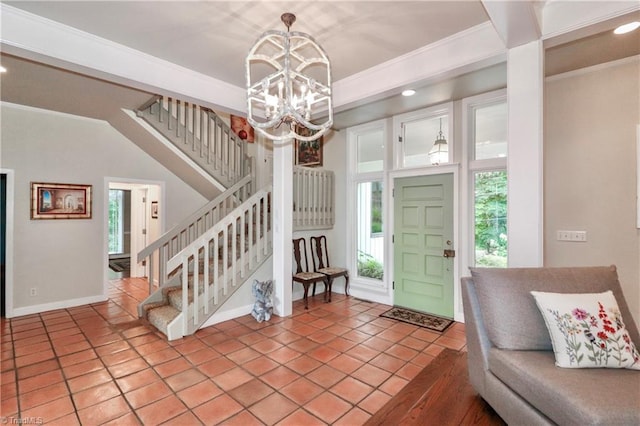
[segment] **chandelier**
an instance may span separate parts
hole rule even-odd
[[[442,118],[440,118],[440,130],[436,140],[435,141],[432,148],[428,154],[430,161],[432,165],[437,165],[448,162],[448,149],[447,142],[443,134],[442,129]]]
[[[324,50],[306,33],[288,31],[296,18],[295,14],[285,13],[280,18],[287,28],[287,32],[274,30],[263,33],[251,48],[246,58],[247,104],[247,121],[261,134],[274,141],[279,141],[293,138],[302,141],[313,141],[323,135],[331,126],[333,121],[330,62]],[[318,123],[320,119],[326,120]]]

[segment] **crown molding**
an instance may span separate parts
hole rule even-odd
[[[363,100],[371,101],[399,93],[403,87],[416,84],[424,84],[427,79],[440,79],[465,73],[502,62],[506,59],[506,47],[491,24],[488,20],[481,24],[373,67],[338,81],[333,84],[334,107],[346,109]]]

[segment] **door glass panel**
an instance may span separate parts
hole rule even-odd
[[[502,158],[507,156],[507,130],[508,126],[507,117],[507,102],[500,102],[502,103],[478,107],[474,111],[474,132],[475,160],[495,158]]]
[[[362,182],[357,185],[357,262],[358,276],[382,281],[384,273],[384,240],[382,231],[383,225],[382,181],[375,181],[373,182]]]
[[[384,141],[382,128],[370,132],[359,134],[357,137],[357,173],[361,173],[383,171],[384,167]]]
[[[474,177],[474,185],[475,191],[474,206],[475,266],[492,267],[507,267],[507,176],[506,171],[489,171],[487,172],[475,172]]]
[[[402,167],[422,167],[432,164],[428,154],[433,147],[436,140],[440,139],[440,131],[442,128],[442,135],[447,142],[449,142],[448,128],[449,124],[447,115],[443,115],[416,120],[403,122],[403,133],[402,137],[403,149]],[[439,164],[446,163],[450,160],[447,157],[440,159]]]

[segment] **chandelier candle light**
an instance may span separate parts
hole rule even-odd
[[[274,141],[280,141],[294,138],[301,141],[312,141],[321,137],[333,124],[330,62],[322,47],[308,34],[289,30],[296,18],[295,14],[285,13],[280,18],[287,28],[287,32],[274,30],[263,33],[250,50],[246,58],[247,104],[247,121],[261,134]],[[327,121],[316,124],[318,117]],[[287,128],[278,130],[283,123]]]

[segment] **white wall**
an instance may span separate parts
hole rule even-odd
[[[545,87],[545,140],[544,144],[545,208],[545,266],[616,265],[625,296],[636,322],[640,321],[640,233],[636,226],[636,129],[640,121],[640,57],[548,78]],[[557,241],[555,233],[559,230],[587,231],[587,242],[573,242]]]
[[[104,254],[107,250],[104,237],[105,205],[105,176],[161,182],[165,183],[164,224],[168,228],[204,204],[205,199],[115,130],[107,122],[3,103],[0,111],[2,116],[1,139],[1,168],[15,170],[13,293],[13,316],[86,303],[91,301],[104,300]],[[89,184],[93,186],[93,218],[88,220],[30,220],[30,182],[41,182]],[[29,288],[37,287],[37,296],[29,296]]]
[[[323,152],[323,163],[322,168],[334,172],[335,192],[335,223],[333,229],[295,232],[292,237],[296,238],[305,237],[308,245],[310,236],[326,235],[330,264],[337,267],[347,267],[347,255],[346,246],[347,242],[346,185],[346,166],[347,152],[346,131],[331,131],[324,137]],[[340,278],[333,281],[332,288],[334,293],[344,293],[344,279]],[[302,298],[303,293],[301,284],[293,284],[293,301]],[[323,287],[320,283],[317,288],[317,295]],[[355,276],[355,270],[350,274]],[[311,259],[309,259],[311,269]],[[295,268],[295,261],[293,267]]]

